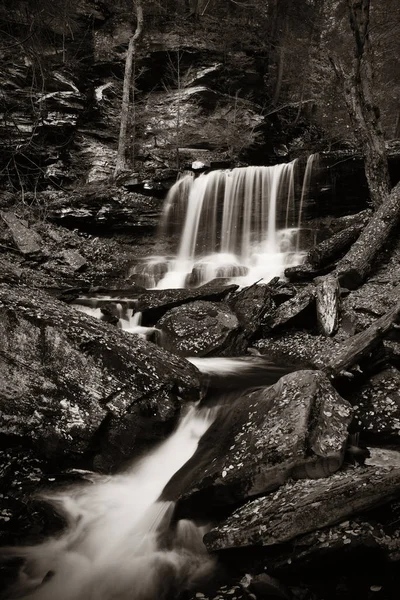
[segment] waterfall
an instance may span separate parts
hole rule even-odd
[[[177,589],[181,590],[199,577],[211,574],[215,562],[208,555],[201,540],[206,530],[188,521],[181,521],[168,535],[168,543],[163,543],[162,538],[170,527],[174,503],[159,501],[161,492],[172,476],[195,452],[199,440],[215,418],[217,409],[198,408],[194,406],[189,409],[174,433],[157,448],[122,474],[107,477],[93,474],[92,484],[75,486],[46,499],[67,519],[67,529],[60,535],[37,546],[6,549],[10,557],[20,557],[25,559],[18,581],[8,593],[7,599],[17,598],[29,600],[152,600],[165,597],[165,590]]]
[[[268,280],[275,276],[283,276],[285,268],[302,262],[304,254],[299,242],[299,237],[303,208],[310,184],[313,166],[317,155],[312,155],[307,162],[298,211],[296,211],[296,198],[295,171],[298,167],[298,160],[269,167],[254,166],[229,170],[218,170],[202,174],[196,178],[192,175],[186,175],[171,188],[166,200],[159,230],[160,238],[175,244],[173,257],[151,257],[133,271],[139,274],[147,287],[157,287],[162,289],[201,285],[214,278],[232,278],[241,285],[250,284],[257,280]]]

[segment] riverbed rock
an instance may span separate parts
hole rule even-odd
[[[194,301],[203,301],[217,302],[222,300],[237,289],[238,285],[222,286],[218,286],[215,281],[193,290],[183,289],[149,290],[137,296],[135,305],[137,311],[142,313],[142,324],[146,326],[154,326],[169,310]]]
[[[264,546],[271,546],[289,541],[300,535],[334,524],[361,512],[400,497],[400,468],[378,468],[374,467],[360,468],[353,467],[338,472],[325,479],[288,482],[274,493],[249,502],[235,511],[231,516],[205,536],[204,541],[210,551],[257,545]]]
[[[225,303],[220,303],[201,301],[196,301],[170,310],[158,321],[157,327],[160,331],[160,345],[164,348],[181,356],[206,356],[219,355],[229,347],[239,329],[238,319]]]
[[[272,298],[271,290],[268,285],[259,284],[244,288],[234,294],[229,301],[230,306],[237,316],[242,329],[247,338],[251,338],[259,328],[263,319],[275,308],[275,304]]]
[[[41,292],[25,287],[14,288],[6,285],[0,285],[0,336],[2,351],[0,361],[0,375],[5,384],[0,394],[1,408],[0,431],[4,436],[24,440],[45,456],[100,456],[96,464],[104,469],[117,464],[124,458],[129,458],[142,443],[157,439],[172,428],[183,399],[198,397],[198,381],[195,369],[191,365],[145,341],[120,331],[108,324],[99,322]],[[115,446],[113,442],[119,430],[130,434],[124,446]],[[148,417],[155,413],[155,434],[152,438],[153,423]]]
[[[228,410],[220,412],[212,425],[200,441],[198,450],[188,462],[172,479],[164,491],[165,499],[179,499],[178,514],[189,514],[206,512],[213,507],[228,505],[279,488],[288,478],[324,477],[340,468],[343,462],[347,436],[347,429],[351,419],[351,409],[349,403],[340,397],[322,372],[308,370],[286,374],[273,386],[254,391],[243,396]]]

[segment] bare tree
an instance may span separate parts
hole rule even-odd
[[[338,58],[330,57],[335,73],[343,89],[347,108],[354,131],[363,151],[365,163],[365,170],[371,201],[376,208],[388,197],[391,188],[383,132],[381,124],[379,107],[374,102],[372,89],[373,85],[373,74],[371,62],[371,46],[369,34],[370,22],[370,0],[347,0],[351,28],[354,40],[354,52],[351,75],[346,74],[345,70]]]
[[[125,65],[121,111],[120,128],[116,163],[114,174],[114,178],[127,169],[127,135],[130,113],[130,111],[134,103],[134,91],[132,83],[135,58],[136,57],[137,45],[143,34],[143,11],[142,0],[133,0],[135,8],[137,23],[135,32],[129,41]]]

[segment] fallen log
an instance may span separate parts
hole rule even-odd
[[[351,215],[346,215],[330,220],[329,224],[329,228],[333,235],[348,228],[356,225],[360,225],[363,227],[367,224],[371,217],[373,213],[371,209],[367,209]]]
[[[334,269],[334,265],[332,266],[325,266],[322,268],[316,268],[312,265],[307,262],[306,263],[287,268],[285,269],[284,274],[287,279],[291,282],[304,282],[313,280],[314,278],[322,276],[330,272]]]
[[[310,250],[307,255],[307,260],[316,270],[333,262],[342,256],[347,249],[357,240],[364,227],[361,223],[347,228],[335,234],[329,238],[321,242],[312,248]]]
[[[373,267],[375,260],[377,256],[384,246],[394,234],[400,221],[400,182],[392,190],[387,199],[379,206],[367,225],[349,251],[338,263],[335,271],[341,285],[349,289],[357,289],[365,279]]]
[[[316,290],[316,305],[317,319],[320,332],[327,337],[334,335],[338,329],[339,321],[340,297],[340,286],[338,280],[335,276],[328,276],[314,281],[317,283]]]
[[[323,370],[333,378],[340,376],[350,376],[349,369],[370,352],[392,327],[392,326],[400,321],[400,300],[395,307],[373,323],[370,327],[354,336],[334,349],[329,360],[325,362]]]

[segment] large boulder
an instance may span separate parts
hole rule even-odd
[[[237,318],[225,303],[220,303],[201,301],[196,301],[170,310],[158,321],[157,328],[161,330],[160,342],[163,347],[182,356],[207,356],[220,354],[230,347],[232,341],[239,328],[239,323]]]
[[[0,377],[4,383],[0,396],[0,434],[28,440],[36,450],[48,456],[97,456],[97,466],[110,467],[131,456],[146,443],[166,434],[174,425],[182,400],[198,396],[197,372],[193,366],[151,344],[98,321],[40,292],[24,287],[15,288],[2,284],[0,288]]]
[[[284,376],[273,386],[255,391],[242,397],[229,410],[221,410],[219,415],[199,443],[198,450],[183,468],[174,476],[165,489],[163,495],[165,499],[179,500],[178,513],[182,515],[212,511],[214,507],[234,504],[247,498],[271,491],[282,485],[290,478],[315,478],[324,477],[340,468],[342,464],[348,435],[347,431],[351,418],[351,406],[339,396],[323,373],[318,371],[297,371]]]
[[[142,313],[142,324],[146,326],[153,326],[169,311],[184,304],[190,303],[201,300],[213,302],[217,302],[225,298],[238,289],[238,285],[219,285],[214,281],[195,289],[156,289],[148,290],[136,296],[135,303],[135,310]]]
[[[350,516],[390,501],[400,496],[400,469],[395,467],[384,468],[376,467],[357,468],[353,467],[334,474],[325,479],[288,482],[275,493],[251,501],[238,509],[225,521],[205,536],[204,540],[208,549],[212,551],[245,546],[270,546],[287,542],[301,535],[344,520]]]

